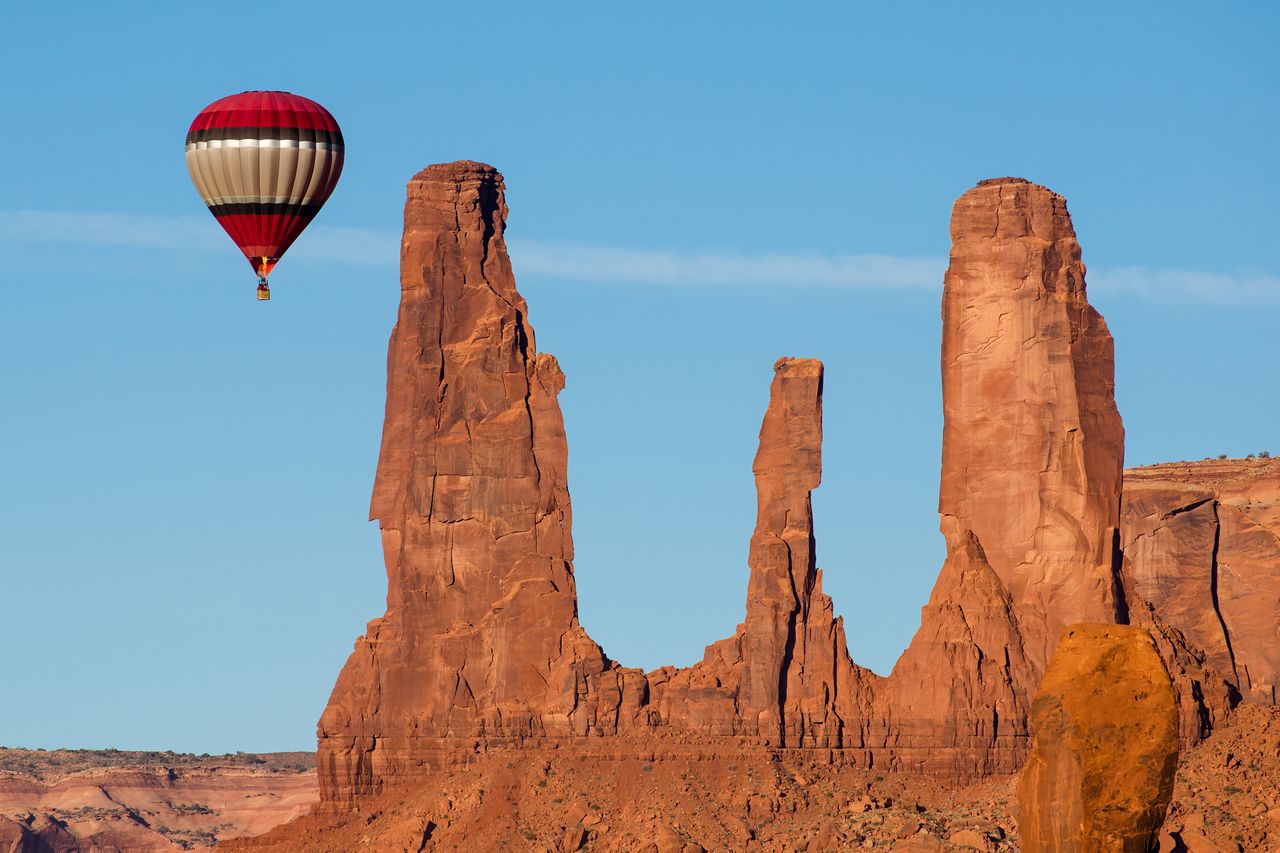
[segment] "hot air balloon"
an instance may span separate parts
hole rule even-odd
[[[344,151],[343,137],[336,120],[322,105],[304,97],[281,91],[249,91],[219,99],[203,109],[193,121],[186,139],[186,163],[197,190],[219,223],[245,255],[259,278],[258,300],[270,299],[267,276],[331,195],[342,170]]]

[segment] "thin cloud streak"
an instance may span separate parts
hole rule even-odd
[[[1259,271],[1228,274],[1186,270],[1154,269],[1136,266],[1089,269],[1088,280],[1090,288],[1102,292],[1137,296],[1148,301],[1164,303],[1190,303],[1232,306],[1265,306],[1280,305],[1280,277]]]
[[[585,244],[512,240],[512,250],[518,260],[517,272],[578,280],[689,286],[776,286],[936,290],[940,285],[947,261],[935,258],[876,255],[822,255],[811,253],[769,253],[753,254],[723,251],[675,252],[660,250],[632,249]]]
[[[867,254],[831,255],[812,253],[709,251],[681,252],[657,249],[640,249],[571,242],[510,239],[517,274],[566,280],[688,287],[804,287],[893,289],[911,291],[938,291],[947,259]],[[207,252],[228,250],[227,237],[209,216],[17,210],[0,212],[0,247],[22,248],[34,244],[93,245]],[[1223,273],[1126,266],[1089,269],[1089,283],[1094,293],[1130,296],[1153,302],[1260,306],[1280,305],[1280,277],[1261,271]],[[338,262],[371,267],[395,267],[399,258],[399,234],[383,230],[317,225],[305,232],[289,255],[297,261]]]

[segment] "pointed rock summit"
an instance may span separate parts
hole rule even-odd
[[[651,676],[664,723],[707,733],[744,735],[772,747],[839,747],[848,743],[846,728],[857,724],[875,675],[851,663],[841,619],[836,617],[831,599],[821,591],[821,573],[816,564],[811,493],[821,481],[823,366],[815,359],[782,358],[775,363],[769,403],[763,419],[753,470],[757,489],[757,522],[749,545],[746,617],[733,636],[708,647],[703,661],[685,670],[660,670]]]

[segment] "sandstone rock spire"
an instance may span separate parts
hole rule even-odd
[[[822,405],[823,366],[818,360],[784,358],[775,363],[770,402],[761,426],[758,452],[753,463],[757,492],[757,522],[750,544],[746,617],[742,628],[743,678],[738,711],[752,728],[771,745],[839,745],[842,722],[835,706],[843,678],[852,672],[841,621],[834,617],[832,602],[821,590],[821,573],[816,564],[811,493],[821,481]]]
[[[811,494],[821,481],[823,365],[817,359],[781,358],[775,363],[769,403],[763,417],[753,469],[757,492],[757,522],[749,545],[746,617],[733,636],[709,646],[702,662],[683,670],[663,669],[649,676],[665,724],[713,735],[732,734],[757,738],[765,745],[787,747],[841,747],[862,720],[876,676],[849,660],[842,619],[836,617],[831,599],[821,591],[822,572],[816,565]]]
[[[389,347],[386,416],[370,516],[380,524],[388,581],[387,614],[371,622],[339,678],[319,726],[319,770],[324,800],[339,800],[372,788],[424,739],[536,735],[552,669],[577,626],[564,429],[556,397],[565,380],[553,356],[537,353],[524,301],[516,289],[503,238],[506,210],[502,176],[487,165],[466,161],[424,168],[408,185],[401,264],[401,305]]]
[[[1041,671],[1065,625],[1081,621],[1114,622],[1125,619],[1118,534],[1124,431],[1114,400],[1113,342],[1104,320],[1086,299],[1085,268],[1063,197],[1020,178],[984,180],[960,197],[953,208],[951,258],[944,285],[942,367],[945,424],[939,507],[942,531],[951,542],[971,530],[981,543],[990,566],[1005,584],[1024,630],[1028,658]]]

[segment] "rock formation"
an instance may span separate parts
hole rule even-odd
[[[1080,624],[1067,629],[1046,672],[1031,711],[1036,743],[1018,782],[1019,822],[1024,853],[1068,853],[1090,851],[1146,853],[1157,849],[1159,831],[1172,795],[1178,758],[1178,714],[1169,674],[1148,633],[1135,626]]]
[[[921,626],[895,667],[882,692],[880,708],[892,718],[888,728],[897,746],[892,768],[963,777],[1017,771],[1029,747],[1027,721],[1036,674],[1027,659],[1013,601],[989,563],[976,535],[966,530],[948,544],[948,554],[928,603],[922,610]]]
[[[835,616],[831,599],[821,591],[821,572],[816,565],[811,493],[821,480],[821,402],[823,367],[816,359],[783,359],[775,363],[769,403],[761,426],[759,447],[753,466],[757,490],[757,522],[749,548],[746,617],[733,636],[708,646],[703,661],[682,671],[666,667],[648,676],[663,727],[692,729],[703,734],[748,736],[777,747],[839,747],[863,741],[858,725],[865,718],[877,676],[851,663],[841,620]]]
[[[1114,345],[1105,323],[1086,299],[1084,263],[1063,197],[1016,177],[982,181],[956,201],[951,222],[952,250],[944,287],[942,361],[944,412],[943,458],[939,505],[943,531],[951,542],[968,529],[978,537],[989,563],[1007,588],[1024,634],[1027,657],[1035,670],[1042,670],[1064,625],[1080,621],[1117,622],[1126,618],[1120,583],[1119,519],[1124,430],[1114,400]]]
[[[426,168],[409,183],[402,250],[402,302],[389,347],[386,417],[371,514],[381,527],[388,582],[387,610],[357,642],[319,723],[318,768],[323,809],[336,815],[395,785],[427,785],[496,751],[634,760],[641,756],[707,761],[777,753],[817,756],[831,765],[919,772],[957,781],[1018,769],[1030,748],[1030,701],[1063,626],[1084,620],[1116,623],[1135,607],[1178,680],[1188,739],[1201,736],[1232,701],[1215,669],[1224,650],[1196,648],[1173,609],[1125,589],[1121,572],[1120,495],[1123,430],[1113,399],[1112,338],[1085,296],[1084,269],[1063,198],[1019,178],[985,181],[956,201],[952,225],[954,248],[943,297],[944,454],[939,506],[948,555],[912,643],[887,679],[854,665],[817,565],[810,495],[821,479],[822,365],[814,359],[777,361],[754,466],[759,511],[748,554],[746,615],[733,635],[710,645],[695,666],[642,672],[613,663],[578,624],[563,420],[555,398],[565,382],[554,357],[539,353],[505,248],[503,178],[488,165],[461,162]],[[1251,684],[1265,680],[1269,657],[1250,652]]]
[[[1207,664],[1223,676],[1244,698],[1275,705],[1280,698],[1280,460],[1208,460],[1196,463],[1171,463],[1126,471],[1123,526],[1126,583],[1132,594],[1149,603],[1162,619],[1178,628],[1192,647],[1203,651]]]
[[[563,421],[555,398],[565,381],[554,357],[537,353],[524,301],[517,291],[503,239],[506,211],[502,178],[491,166],[467,161],[428,167],[408,184],[402,252],[402,300],[389,348],[386,415],[370,514],[380,525],[388,579],[387,612],[369,626],[340,675],[319,725],[318,765],[323,801],[343,803],[377,789],[383,780],[409,777],[429,763],[433,752],[476,739],[523,739],[543,736],[615,732],[619,704],[644,700],[643,674],[618,672],[578,627]],[[595,688],[587,702],[578,702],[590,686]]]
[[[1114,400],[1113,343],[1103,319],[1087,302],[1081,253],[1062,197],[1020,178],[985,180],[956,200],[951,220],[952,251],[942,299],[944,431],[939,513],[949,553],[912,643],[896,665],[881,701],[897,751],[895,765],[934,772],[1011,772],[1021,765],[1027,746],[1027,710],[1041,673],[1064,624],[1085,619],[1115,623],[1125,617],[1119,574],[1118,522],[1124,432]]]
[[[76,853],[80,851],[175,851],[213,845],[216,841],[259,834],[306,813],[318,798],[315,773],[309,769],[310,754],[194,756],[169,753],[133,753],[114,750],[24,750],[0,748],[0,853]]]

